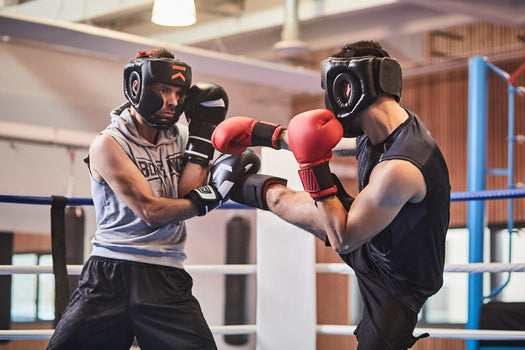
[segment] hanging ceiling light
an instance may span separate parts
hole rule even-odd
[[[155,0],[153,7],[151,21],[157,24],[168,26],[188,26],[194,24],[196,21],[196,12],[195,5],[193,0]]]
[[[302,41],[300,38],[300,31],[298,15],[298,0],[285,0],[285,11],[284,22],[281,36],[281,40],[273,45],[274,50],[284,57],[306,53],[310,51],[310,49],[306,42]]]

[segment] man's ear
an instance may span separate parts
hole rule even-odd
[[[132,86],[133,92],[136,94],[138,90],[138,80],[134,80]]]

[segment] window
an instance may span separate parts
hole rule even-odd
[[[463,326],[468,320],[468,273],[445,273],[443,286],[440,291],[429,299],[423,308],[419,316],[419,326],[454,325]],[[505,263],[509,262],[509,250],[511,254],[511,263],[525,263],[525,257],[522,253],[525,249],[525,232],[522,228],[512,234],[512,244],[510,244],[508,231],[499,227],[485,230],[484,262],[492,261]],[[446,258],[445,265],[467,264],[469,255],[469,235],[466,227],[456,229],[449,229],[446,242]],[[525,274],[518,272],[510,274],[509,284],[498,294],[491,299],[506,302],[525,302],[523,291],[525,287]],[[509,273],[483,273],[484,296],[488,296],[491,292],[504,284],[509,276]]]
[[[439,292],[430,298],[425,305],[420,314],[420,323],[425,324],[463,324],[467,322],[468,288],[468,274],[464,273],[445,273],[443,285]],[[449,229],[447,234],[445,260],[445,265],[465,264],[468,263],[469,239],[468,231],[465,227],[461,229]]]
[[[28,322],[49,321],[54,320],[54,274],[40,274],[36,275],[26,274],[12,274],[11,297],[11,320],[14,322]],[[52,266],[52,258],[50,254],[13,254],[12,265],[19,266],[32,266],[36,265],[45,266]]]
[[[507,229],[498,229],[494,230],[493,241],[494,246],[493,251],[494,260],[504,263],[509,263],[509,251],[511,257],[510,261],[514,264],[521,264],[525,263],[525,256],[523,253],[525,250],[525,228],[513,231],[511,238]],[[525,273],[504,273],[492,274],[491,284],[492,290],[503,285],[508,281],[508,283],[496,297],[497,301],[510,302],[525,302],[525,298],[523,292],[525,289]]]

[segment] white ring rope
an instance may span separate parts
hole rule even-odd
[[[40,329],[36,330],[0,330],[0,339],[5,340],[29,340],[46,339],[50,339],[54,331],[55,330],[49,329]]]
[[[53,329],[40,329],[36,330],[0,330],[0,340],[26,340],[33,339],[31,340],[42,339],[50,339],[54,331]],[[221,326],[210,326],[212,333],[220,335],[230,335],[249,334],[256,333],[256,325],[225,325]]]
[[[480,273],[487,272],[491,273],[510,272],[525,272],[525,264],[519,264],[497,263],[490,263],[486,264],[482,263],[468,263],[470,264],[465,264],[451,265],[445,266],[445,272],[457,272]]]
[[[525,331],[488,330],[453,329],[437,328],[415,328],[414,333],[415,336],[425,333],[429,333],[430,337],[441,338],[469,339],[486,340],[525,340]],[[356,327],[355,325],[317,325],[316,328],[318,334],[347,335],[352,335]]]
[[[525,340],[525,331],[442,329],[438,328],[432,329],[415,328],[414,335],[429,333],[431,337],[442,338],[472,339],[483,340]],[[525,272],[525,264],[515,264],[493,263],[487,264],[476,263],[472,264],[445,265],[445,272],[461,272],[476,273],[489,272],[493,273],[504,272]],[[184,268],[190,273],[197,274],[201,273],[244,274],[256,274],[258,267],[254,264],[228,264],[224,265],[189,265]],[[0,340],[50,339],[53,333],[52,329],[46,330],[0,330]],[[24,266],[0,265],[0,275],[19,274],[53,274],[52,266]],[[210,326],[213,334],[232,335],[256,333],[256,325],[223,325],[221,326]],[[317,334],[352,335],[356,326],[348,325],[316,325]],[[317,263],[315,272],[328,273],[353,274],[353,270],[348,265],[341,263]],[[82,269],[82,265],[67,265],[68,275],[79,275]]]
[[[525,272],[525,264],[490,263],[471,263],[469,264],[465,264],[449,265],[445,266],[444,271],[449,272],[480,273],[487,272],[491,273],[514,272]],[[316,271],[326,273],[353,274],[353,270],[347,265],[343,263],[318,263],[316,266]]]
[[[444,270],[445,272],[482,273],[525,272],[525,264],[491,263],[472,263],[468,264],[447,265]],[[196,274],[207,273],[228,274],[233,275],[256,274],[258,267],[254,264],[227,264],[225,265],[189,265],[185,267],[186,271]],[[53,273],[52,266],[24,266],[0,265],[0,275],[21,274],[46,274]],[[316,263],[316,272],[325,273],[353,274],[353,270],[347,265],[343,263]],[[67,270],[69,275],[79,275],[82,269],[82,265],[67,265]]]
[[[257,269],[256,265],[252,264],[228,264],[224,265],[189,265],[184,268],[189,273],[197,274],[202,273],[207,273],[228,274],[232,275],[255,274]],[[0,275],[21,274],[49,274],[54,272],[52,266],[24,266],[0,265]],[[83,265],[67,265],[67,270],[69,275],[80,275]]]
[[[251,324],[249,325],[228,325],[214,326],[210,326],[212,333],[216,334],[227,335],[254,334],[256,333],[256,325]]]
[[[437,338],[489,340],[525,340],[525,331],[486,330],[449,329],[443,328],[417,328],[413,331],[415,336],[425,333],[429,333],[430,337]],[[50,339],[54,330],[50,329],[43,330],[0,330],[0,339],[7,340]],[[224,335],[255,334],[257,329],[256,325],[229,325],[225,326],[212,326],[210,327],[213,334]],[[316,325],[316,334],[347,335],[353,335],[356,325]]]
[[[430,337],[489,340],[525,340],[525,331],[466,330],[450,329],[422,329],[416,328],[414,334],[430,333]],[[476,273],[489,272],[493,273],[504,272],[525,272],[525,264],[515,264],[493,263],[487,264],[476,263],[472,264],[445,265],[445,272],[461,272]],[[254,264],[228,264],[224,265],[189,265],[184,268],[189,272],[194,274],[205,273],[216,273],[237,275],[248,274],[256,274],[258,267]],[[0,330],[0,339],[4,340],[41,339],[50,339],[54,330]],[[52,266],[24,266],[0,265],[0,275],[21,274],[53,274]],[[225,325],[223,326],[211,326],[212,333],[216,334],[231,335],[256,333],[256,325]],[[353,270],[348,265],[341,263],[317,263],[315,272],[327,273],[353,274]],[[356,327],[345,325],[317,325],[316,329],[318,334],[352,335]],[[68,275],[80,275],[83,265],[67,265]]]

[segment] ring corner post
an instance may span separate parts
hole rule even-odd
[[[487,67],[486,60],[479,56],[470,57],[469,64],[468,127],[468,192],[481,191],[486,189],[487,113]],[[469,233],[469,263],[476,263],[483,262],[483,255],[485,219],[485,202],[481,200],[467,202],[467,226]],[[468,287],[468,314],[467,329],[479,329],[480,321],[480,311],[483,295],[483,277],[481,273],[469,274]],[[479,350],[479,340],[466,340],[466,350]]]

